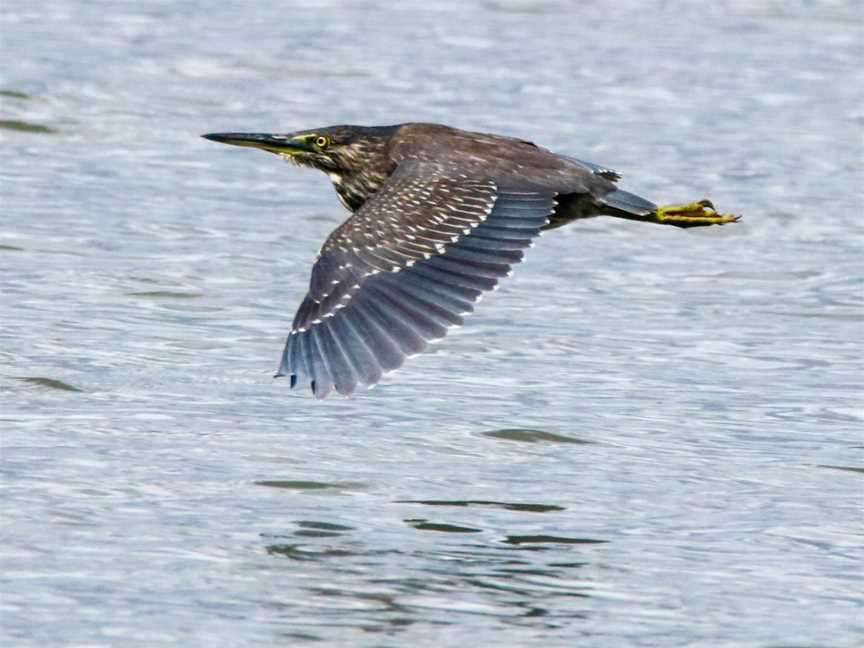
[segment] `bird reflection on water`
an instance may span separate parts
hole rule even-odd
[[[306,574],[317,565],[328,575],[329,585],[311,584],[303,588],[309,598],[301,604],[315,607],[319,618],[324,608],[340,625],[389,634],[416,623],[433,623],[437,626],[459,623],[462,615],[488,616],[492,621],[543,629],[559,629],[588,614],[573,601],[590,596],[593,582],[580,570],[589,564],[590,547],[607,542],[598,539],[535,534],[513,534],[483,542],[486,533],[481,528],[408,518],[405,523],[419,531],[434,533],[436,541],[430,544],[419,542],[413,549],[374,549],[351,537],[352,528],[328,522],[299,521],[292,533],[267,535],[267,554],[303,563]],[[556,505],[459,500],[448,502],[402,502],[436,507],[478,507],[535,514],[560,512],[562,508]],[[416,568],[408,574],[389,571],[387,564],[404,562],[409,558]],[[318,624],[297,627],[314,637]],[[562,552],[573,550],[572,560],[562,560]],[[443,612],[430,621],[430,610]],[[339,569],[338,562],[343,561],[350,567]],[[285,602],[273,601],[274,606],[289,605]],[[296,608],[289,613],[296,619]]]

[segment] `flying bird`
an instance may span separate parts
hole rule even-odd
[[[352,214],[328,236],[315,259],[308,292],[295,315],[276,376],[289,376],[290,386],[308,385],[315,397],[323,398],[334,390],[344,396],[377,383],[384,373],[399,368],[407,357],[423,351],[430,342],[444,337],[449,327],[461,325],[483,293],[494,289],[540,233],[580,219],[602,215],[683,227],[694,227],[735,222],[738,216],[718,213],[710,201],[660,206],[617,187],[620,175],[612,169],[549,151],[526,140],[461,130],[438,124],[409,123],[400,125],[372,127],[340,125],[282,134],[220,133],[202,135],[211,141],[266,150],[298,165],[319,169],[328,175],[340,200]]]

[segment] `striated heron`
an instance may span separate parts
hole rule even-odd
[[[716,212],[710,200],[661,207],[615,186],[620,175],[612,169],[554,153],[527,141],[496,135],[469,132],[435,124],[412,123],[385,127],[335,126],[285,134],[223,133],[203,135],[209,140],[270,151],[291,162],[327,172],[343,205],[353,214],[326,239],[313,265],[309,290],[297,312],[281,360],[277,376],[289,375],[291,387],[308,383],[315,397],[322,398],[334,390],[348,396],[359,386],[374,386],[384,373],[401,367],[406,357],[421,352],[432,341],[444,337],[449,327],[460,325],[484,292],[494,289],[540,233],[578,219],[602,215],[683,227],[694,227],[735,222],[739,217]]]

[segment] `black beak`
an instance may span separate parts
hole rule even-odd
[[[295,138],[289,135],[283,135],[252,133],[212,133],[203,135],[203,138],[217,142],[233,145],[256,148],[279,154],[290,154],[300,152],[308,152],[314,150],[305,139]]]

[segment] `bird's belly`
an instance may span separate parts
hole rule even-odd
[[[550,230],[567,224],[575,220],[593,217],[599,215],[600,212],[591,195],[587,194],[568,194],[559,197],[559,203],[555,211],[549,218],[549,223],[543,227],[543,230]]]

